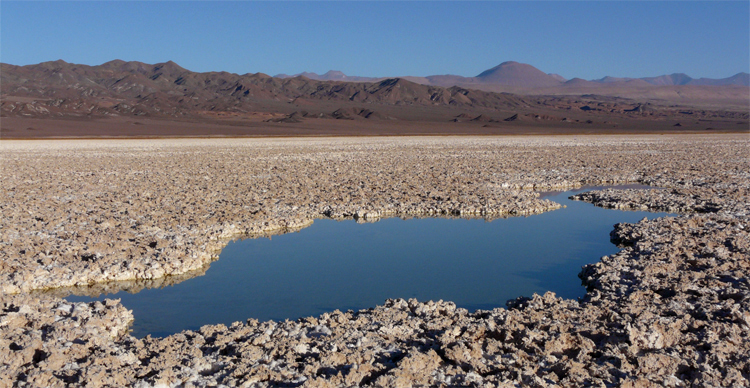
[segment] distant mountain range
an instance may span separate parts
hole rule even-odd
[[[115,60],[96,66],[73,64],[59,60],[26,66],[0,64],[0,81],[2,96],[0,103],[2,114],[10,116],[46,116],[73,115],[77,116],[138,115],[177,117],[200,115],[210,112],[284,112],[294,106],[303,105],[309,109],[324,105],[332,110],[354,104],[377,104],[401,106],[466,106],[493,109],[509,109],[521,105],[528,105],[522,97],[456,87],[447,88],[417,84],[404,79],[387,79],[372,83],[319,81],[303,77],[280,79],[260,73],[239,75],[225,72],[192,72],[172,62],[153,64]]]
[[[742,72],[727,78],[717,79],[703,78],[695,79],[683,73],[678,73],[654,77],[632,78],[605,77],[600,79],[587,81],[579,78],[568,80],[556,74],[547,74],[531,65],[509,61],[485,71],[474,77],[466,77],[455,75],[435,75],[423,77],[406,76],[401,78],[425,85],[444,86],[462,86],[486,84],[525,88],[545,88],[561,86],[568,84],[575,86],[594,86],[598,84],[618,84],[632,86],[676,86],[685,85],[718,86],[730,85],[743,86],[750,86],[750,74]],[[315,80],[328,81],[367,82],[375,82],[386,78],[380,78],[356,76],[347,76],[342,72],[333,70],[321,75],[306,72],[294,75],[278,74],[275,78],[288,78],[300,76]]]
[[[746,116],[748,101],[748,73],[742,73],[722,80],[694,79],[682,74],[640,79],[612,78],[590,81],[580,79],[562,80],[559,75],[545,73],[528,64],[505,62],[474,77],[447,75],[378,79],[351,77],[332,71],[320,76],[310,73],[294,77],[273,77],[260,73],[242,75],[225,72],[192,72],[173,62],[152,64],[115,60],[96,66],[74,64],[59,60],[24,66],[0,64],[0,113],[3,117],[114,116],[191,117],[271,114],[298,114],[283,119],[294,120],[310,117],[365,119],[422,118],[427,109],[447,109],[445,114],[454,109],[468,109],[514,113],[526,111],[533,116],[547,115],[536,111],[541,107],[556,112],[568,112],[574,108],[587,112],[605,112],[630,115],[648,101],[695,106],[706,106],[712,109],[732,109]],[[598,101],[592,106],[585,99]]]

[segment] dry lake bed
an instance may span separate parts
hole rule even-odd
[[[136,386],[140,387],[311,386],[746,386],[750,385],[750,286],[747,281],[750,270],[750,138],[747,134],[707,135],[238,139],[64,140],[0,141],[0,386]],[[295,320],[260,322],[250,316],[238,323],[207,325],[161,338],[136,338],[127,332],[134,315],[117,300],[83,303],[64,300],[71,291],[86,288],[93,294],[122,289],[132,291],[169,286],[203,274],[231,239],[296,232],[322,217],[372,222],[387,218],[446,217],[491,219],[539,214],[561,208],[559,204],[538,196],[542,192],[592,185],[643,184],[656,189],[614,189],[580,193],[574,199],[609,208],[676,213],[680,215],[615,225],[610,238],[622,248],[615,254],[590,258],[579,276],[589,291],[580,299],[563,299],[550,292],[517,299],[505,308],[470,311],[448,301],[389,299],[361,311],[334,311]]]

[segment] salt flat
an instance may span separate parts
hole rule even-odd
[[[29,386],[162,384],[192,386],[273,386],[294,382],[312,386],[520,384],[535,386],[609,383],[623,386],[748,385],[749,286],[750,240],[747,229],[750,206],[750,138],[742,135],[362,138],[0,141],[0,259],[0,321],[0,380],[9,385]],[[532,214],[553,209],[558,205],[538,198],[538,190],[635,181],[666,189],[641,192],[619,190],[580,197],[603,206],[680,210],[685,216],[616,226],[614,236],[624,247],[621,252],[586,267],[581,276],[591,290],[583,301],[562,300],[550,294],[516,302],[513,309],[470,313],[447,302],[388,300],[384,305],[360,312],[335,312],[294,322],[249,322],[211,326],[161,339],[134,339],[125,333],[131,314],[116,302],[75,304],[49,296],[30,295],[31,290],[123,280],[152,282],[206,268],[229,238],[301,228],[320,217],[371,219],[396,216],[446,214],[485,217]]]

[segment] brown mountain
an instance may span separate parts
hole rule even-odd
[[[476,76],[480,82],[512,86],[533,87],[542,87],[557,86],[562,83],[555,77],[547,74],[530,65],[509,61],[487,70]]]
[[[635,78],[607,77],[589,81],[578,78],[568,80],[556,74],[546,74],[532,65],[509,61],[487,70],[474,77],[465,77],[457,75],[435,75],[423,77],[406,76],[402,78],[412,82],[426,85],[447,87],[458,86],[464,88],[504,93],[512,93],[524,95],[568,95],[595,94],[636,99],[660,99],[673,103],[681,103],[714,107],[723,105],[736,108],[746,106],[748,102],[747,88],[750,84],[750,76],[746,73],[739,73],[731,77],[720,79],[710,79],[706,78],[694,79],[685,74],[679,73],[654,77]],[[363,77],[344,76],[337,74],[319,76],[313,73],[301,73],[313,79],[335,79],[353,81],[373,81],[382,79]]]
[[[573,79],[564,83],[527,65],[506,63],[472,78],[452,76],[383,79],[375,82],[321,81],[302,76],[279,78],[260,73],[242,75],[224,72],[195,73],[172,62],[153,64],[115,60],[96,66],[73,64],[59,60],[26,66],[0,65],[0,136],[23,137],[67,136],[118,136],[250,134],[289,135],[324,134],[451,134],[460,133],[493,134],[526,131],[537,133],[579,133],[618,131],[625,127],[635,131],[672,130],[677,122],[681,131],[740,130],[748,127],[747,88],[736,86],[654,86],[643,80],[621,80],[605,83]],[[674,99],[705,98],[689,94],[706,89],[724,91],[726,101],[735,101],[734,93],[740,93],[746,104],[729,110],[724,100],[709,109],[664,103]],[[514,79],[541,85],[554,81],[554,85],[531,88],[513,85]],[[616,97],[623,89],[641,94],[635,99]],[[459,86],[442,87],[422,83],[437,82],[462,82]],[[509,90],[521,90],[528,95],[511,94]],[[623,86],[634,82],[638,85],[627,89]],[[342,75],[333,73],[327,76],[335,78]]]
[[[469,87],[495,91],[508,91],[499,89],[516,88],[522,88],[526,89],[544,87],[552,87],[561,85],[565,80],[562,76],[555,74],[547,74],[536,68],[530,65],[511,61],[508,61],[485,71],[474,77],[465,77],[457,75],[435,75],[424,77],[405,77],[416,82],[431,85],[448,87],[453,86]]]
[[[474,77],[467,77],[456,75],[434,75],[422,77],[399,77],[418,83],[439,86],[498,85],[531,89],[536,88],[546,88],[563,85],[568,80],[557,74],[551,73],[547,74],[531,65],[512,61],[508,61],[487,70]],[[750,86],[750,74],[742,72],[733,76],[721,79],[715,79],[705,78],[695,79],[683,73],[677,73],[652,77],[635,78],[606,76],[589,82],[608,84],[625,83],[632,85],[676,86],[681,85],[714,86],[734,85],[739,86]],[[289,78],[301,76],[316,80],[332,80],[352,82],[375,82],[385,79],[385,77],[378,78],[372,77],[348,76],[341,72],[332,70],[322,75],[306,72],[293,75],[280,74],[273,77],[280,78]]]
[[[511,61],[505,62],[474,77],[467,77],[456,75],[435,75],[423,77],[417,77],[407,76],[398,78],[426,85],[449,87],[454,86],[468,87],[485,84],[524,87],[536,87],[557,86],[566,80],[562,76],[555,74],[546,74],[530,65]],[[313,80],[359,82],[377,82],[387,78],[383,78],[355,76],[347,76],[342,72],[333,70],[321,75],[315,73],[305,72],[294,75],[280,74],[273,76],[282,79],[302,76]]]
[[[241,75],[223,72],[196,73],[183,68],[173,62],[150,65],[138,62],[113,61],[97,66],[71,64],[60,60],[27,66],[0,64],[0,79],[3,96],[37,99],[43,102],[33,114],[113,115],[118,114],[178,117],[189,116],[206,111],[249,112],[253,111],[286,112],[289,104],[316,105],[320,102],[394,105],[399,106],[419,105],[428,106],[467,106],[494,109],[505,109],[528,104],[522,97],[466,89],[459,87],[446,88],[419,84],[402,79],[387,79],[377,82],[338,82],[313,80],[303,76],[279,79],[261,73]],[[7,101],[2,101],[5,115],[19,115],[24,114]]]

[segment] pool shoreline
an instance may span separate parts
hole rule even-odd
[[[616,253],[617,249],[608,239],[613,224],[674,215],[666,213],[612,211],[574,202],[568,196],[602,186],[590,186],[562,192],[548,198],[564,208],[536,215],[496,218],[462,216],[444,217],[394,217],[372,220],[361,226],[362,219],[318,219],[308,227],[271,238],[243,238],[231,241],[221,252],[219,259],[185,283],[169,281],[107,283],[74,290],[69,297],[57,289],[54,293],[72,302],[90,302],[107,298],[121,298],[121,303],[133,312],[135,319],[130,334],[139,338],[149,334],[155,337],[164,337],[187,329],[194,330],[205,324],[229,324],[249,318],[280,321],[316,315],[336,309],[354,311],[376,305],[389,298],[415,298],[419,300],[451,300],[459,307],[470,310],[505,307],[508,300],[548,291],[569,299],[581,298],[585,292],[577,277],[581,267],[605,255]],[[631,189],[638,185],[616,186]],[[216,308],[223,305],[234,307],[230,309]],[[145,287],[160,289],[146,292]],[[148,318],[148,326],[139,319]],[[547,236],[539,242],[537,235]]]

